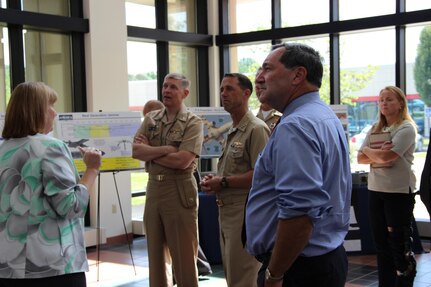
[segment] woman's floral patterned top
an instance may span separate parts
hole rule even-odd
[[[83,219],[88,205],[89,195],[86,187],[79,183],[79,175],[74,164],[72,156],[66,144],[59,140],[43,134],[39,134],[32,136],[6,140],[0,144],[0,278],[38,278],[59,275],[68,273],[88,271],[88,266],[85,249]]]

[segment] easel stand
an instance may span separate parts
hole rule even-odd
[[[97,268],[97,281],[99,281],[99,270],[100,254],[100,250],[99,246],[101,241],[100,235],[101,237],[100,230],[100,188],[100,172],[98,175],[98,183],[97,206],[97,241],[96,245],[97,255],[97,260],[96,264]],[[134,270],[135,274],[136,275],[137,275],[134,261],[132,253],[130,241],[129,240],[126,226],[120,198],[116,179],[115,174],[119,172],[118,170],[114,171],[104,171],[107,172],[112,172],[113,177],[117,196],[118,202],[120,209],[123,225],[126,238],[128,245],[130,255]]]

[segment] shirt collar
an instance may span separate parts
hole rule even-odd
[[[183,103],[176,117],[176,121],[177,120],[185,122],[187,119],[187,109],[185,105]],[[166,112],[167,114],[166,108],[162,108],[154,117],[154,120],[162,120],[165,114]]]
[[[254,117],[253,113],[251,111],[247,111],[247,112],[240,121],[237,127],[233,128],[234,130],[237,129],[243,132],[245,131],[247,126],[249,123],[251,118]]]
[[[295,99],[290,103],[287,105],[283,112],[283,114],[282,118],[284,118],[295,111],[297,108],[307,103],[320,101],[320,95],[318,91],[314,92],[310,92],[302,95]]]

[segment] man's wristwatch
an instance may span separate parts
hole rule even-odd
[[[220,183],[222,188],[228,188],[229,186],[229,184],[226,176],[223,176],[221,181]]]
[[[284,274],[278,277],[273,276],[269,270],[268,267],[265,272],[265,280],[271,282],[278,282],[282,280],[283,280],[284,276]]]

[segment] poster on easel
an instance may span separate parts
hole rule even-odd
[[[224,143],[227,137],[228,132],[232,124],[232,120],[229,113],[225,111],[223,107],[189,107],[188,110],[199,116],[202,120],[204,125],[204,137],[201,155],[201,158],[213,158],[220,157]]]
[[[83,161],[78,147],[93,147],[99,149],[103,153],[102,160],[101,171],[115,171],[139,169],[145,168],[143,162],[132,158],[132,148],[133,138],[141,123],[141,114],[138,112],[89,112],[85,113],[59,113],[56,119],[55,126],[54,136],[66,143],[71,151],[76,166],[79,172],[85,171],[85,165]]]

